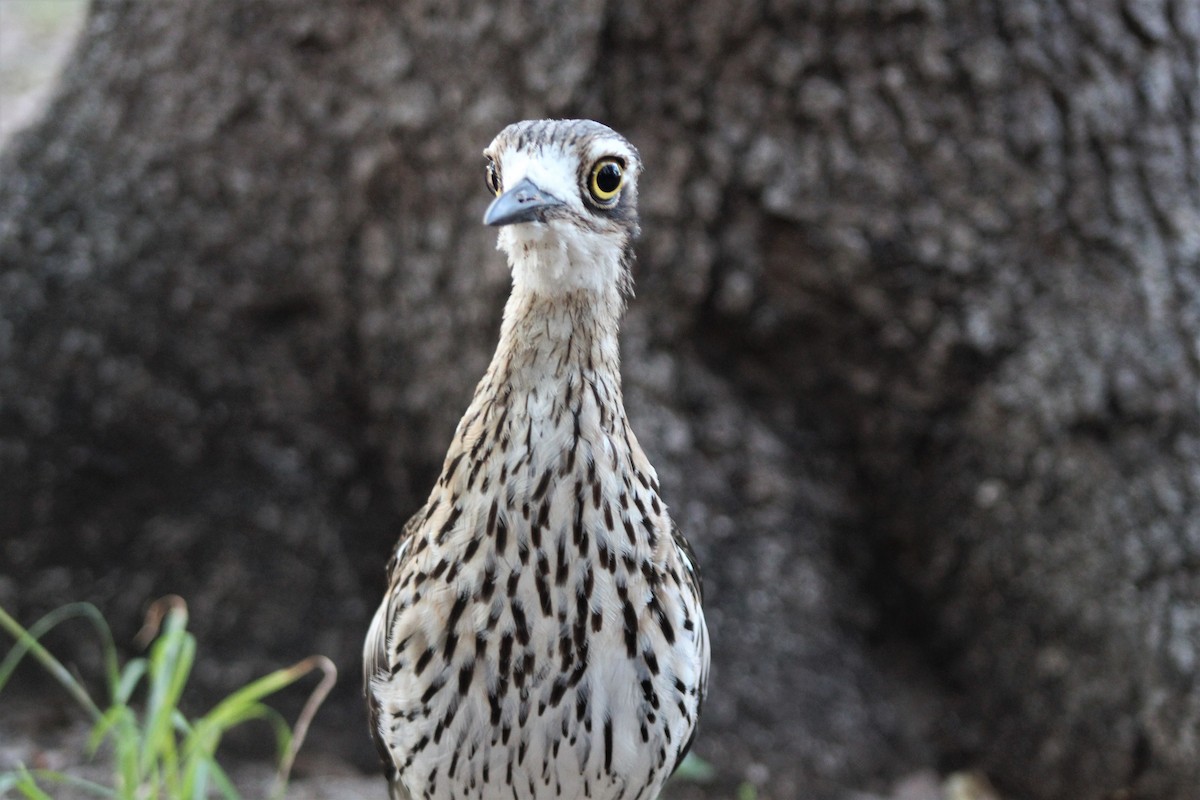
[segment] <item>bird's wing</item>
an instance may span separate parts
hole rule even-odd
[[[395,765],[379,730],[380,707],[370,685],[376,676],[389,670],[387,648],[388,638],[394,615],[395,587],[400,577],[401,569],[411,548],[413,538],[423,516],[423,510],[407,520],[386,570],[388,578],[388,590],[370,625],[364,645],[363,658],[364,691],[371,733],[385,770],[386,776],[392,789],[392,797],[396,797]]]
[[[695,584],[699,599],[703,602],[703,586],[702,579],[694,552],[689,542],[683,535],[677,524],[671,519],[671,532],[672,538],[681,555],[687,574]]]
[[[700,624],[697,631],[702,638],[701,648],[704,654],[702,660],[702,673],[700,679],[700,691],[696,706],[697,725],[693,727],[691,734],[679,751],[675,762],[668,775],[676,771],[690,750],[696,736],[701,709],[707,693],[709,665],[709,658],[706,626]],[[697,594],[701,602],[697,607],[702,614],[703,587],[702,579],[693,549],[676,524],[672,519],[672,537],[678,549],[688,576],[695,585]]]

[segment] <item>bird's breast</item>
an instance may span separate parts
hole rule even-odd
[[[389,625],[388,672],[375,686],[383,712],[381,721],[404,782],[415,797],[449,797],[448,788],[504,782],[520,797],[569,796],[613,797],[657,774],[650,788],[661,784],[695,723],[707,649],[698,599],[672,543],[671,525],[652,474],[635,463],[623,417],[601,413],[603,392],[581,380],[564,403],[526,397],[505,408],[489,408],[459,430],[460,455],[451,456],[397,583],[396,612]]]

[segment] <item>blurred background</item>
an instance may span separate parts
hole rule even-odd
[[[62,65],[81,28],[87,8],[87,0],[7,0],[0,4],[0,110],[0,142],[31,122],[44,104]]]

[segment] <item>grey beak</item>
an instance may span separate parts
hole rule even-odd
[[[495,199],[488,208],[483,219],[484,224],[491,226],[500,226],[532,221],[544,221],[544,209],[562,205],[562,201],[543,191],[529,179],[525,178]]]

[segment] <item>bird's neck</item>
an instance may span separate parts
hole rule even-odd
[[[646,492],[654,485],[655,475],[629,426],[623,402],[618,357],[618,322],[624,305],[619,293],[601,297],[592,292],[573,292],[549,296],[516,290],[506,306],[499,347],[458,427],[435,491],[460,499],[470,492],[505,485],[509,503],[534,503],[534,496],[551,488],[551,476],[559,476],[554,486],[592,485],[615,496],[621,492],[618,476],[638,475]],[[649,506],[655,502],[648,495],[641,501]]]
[[[620,397],[619,346],[618,342],[619,324],[624,307],[623,298],[617,290],[607,293],[584,290],[549,295],[517,288],[506,303],[499,344],[485,380],[495,390],[501,387],[518,394],[545,390],[580,377],[605,383]]]

